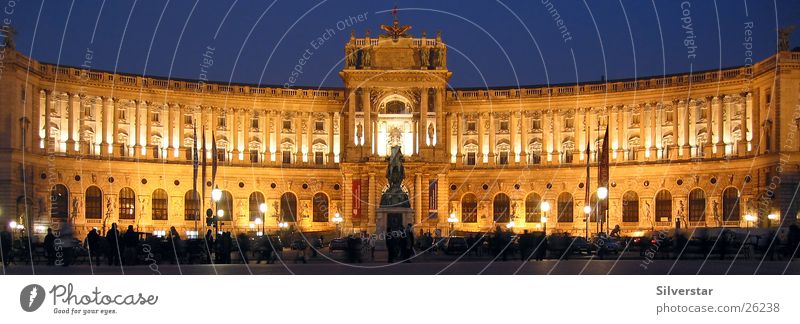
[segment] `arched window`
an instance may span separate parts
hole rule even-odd
[[[136,201],[135,192],[131,188],[125,187],[120,190],[119,197],[119,219],[135,219],[135,215]]]
[[[560,194],[558,198],[558,222],[573,222],[573,209],[574,207],[572,194],[565,192]]]
[[[672,222],[672,197],[670,192],[666,190],[660,190],[656,196],[655,201],[655,220],[659,222]]]
[[[158,189],[153,192],[151,199],[152,213],[152,220],[168,220],[168,195],[166,191],[162,189]]]
[[[69,193],[67,187],[61,184],[57,184],[52,188],[51,193],[51,201],[50,199],[51,207],[51,218],[55,218],[67,220],[69,216]]]
[[[723,193],[723,217],[724,221],[740,221],[739,194],[737,189],[733,187],[728,187]]]
[[[290,222],[295,222],[297,213],[297,199],[294,194],[290,192],[286,192],[281,196],[280,201],[281,221]]]
[[[227,191],[222,191],[221,197],[217,205],[217,210],[223,210],[223,217],[219,219],[223,221],[228,221],[232,220],[233,208],[233,198],[231,193]]]
[[[508,196],[504,192],[496,195],[493,201],[494,221],[500,223],[505,223],[509,222],[510,218],[510,200]]]
[[[527,195],[525,202],[525,221],[535,223],[541,222],[541,210],[540,212],[541,197],[535,193],[531,193]]]
[[[324,193],[319,192],[314,195],[313,200],[313,222],[328,222],[329,214],[329,204],[328,197]]]
[[[706,199],[704,191],[698,188],[691,191],[689,195],[689,203],[688,218],[690,222],[697,222],[705,220],[705,215]]]
[[[250,221],[255,221],[256,218],[261,218],[262,222],[266,220],[264,216],[260,209],[261,204],[265,204],[265,199],[263,194],[259,192],[252,192],[249,197],[249,215]]]
[[[627,191],[623,196],[622,206],[623,212],[622,218],[624,222],[639,222],[639,198],[637,193],[633,191]]]
[[[96,186],[91,186],[86,190],[85,203],[85,215],[86,219],[102,219],[102,191]]]
[[[185,193],[184,199],[184,212],[185,220],[200,220],[200,198],[198,193],[194,190],[190,190]]]
[[[464,223],[477,223],[477,212],[478,202],[476,197],[473,193],[468,193],[462,198],[461,205],[461,221]]]

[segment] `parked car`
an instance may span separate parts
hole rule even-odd
[[[466,252],[470,248],[465,238],[461,236],[454,236],[452,237],[445,238],[444,249],[445,254],[461,254]]]
[[[345,251],[347,248],[347,239],[345,238],[336,238],[332,240],[331,240],[329,244],[329,247],[330,251]]]

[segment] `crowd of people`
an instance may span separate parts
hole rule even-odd
[[[62,227],[56,232],[49,228],[41,243],[30,243],[22,232],[16,238],[6,225],[0,233],[0,255],[5,266],[18,261],[26,262],[37,257],[29,249],[40,246],[47,266],[68,266],[80,258],[97,266],[105,264],[109,266],[134,265],[150,262],[230,264],[236,262],[274,263],[283,257],[284,247],[293,251],[294,261],[306,263],[310,258],[316,258],[327,245],[322,235],[309,236],[275,235],[252,236],[246,233],[214,232],[209,229],[203,237],[184,240],[173,226],[164,237],[137,232],[131,224],[122,232],[114,223],[104,234],[93,228],[82,242],[74,239],[68,226]],[[601,258],[606,249],[602,241],[625,241],[626,248],[637,249],[642,257],[647,253],[666,258],[689,254],[716,255],[721,259],[742,251],[744,246],[754,251],[763,246],[761,253],[768,259],[797,257],[797,249],[800,244],[800,227],[793,225],[779,235],[774,230],[764,237],[754,236],[742,241],[734,230],[723,229],[718,234],[687,238],[686,232],[675,232],[668,235],[658,232],[642,238],[632,247],[628,238],[620,238],[617,228],[609,235],[603,234],[585,244]],[[578,248],[571,236],[563,234],[545,235],[541,232],[527,232],[517,234],[497,226],[492,233],[468,233],[463,238],[466,246],[457,252],[465,256],[488,257],[498,261],[504,261],[517,256],[523,261],[550,258],[566,258]],[[335,239],[344,244],[343,260],[352,263],[375,260],[375,252],[380,240],[384,240],[387,263],[410,262],[421,253],[434,255],[451,252],[447,242],[451,237],[442,236],[442,230],[414,233],[412,223],[402,227],[391,229],[383,235],[361,233]]]

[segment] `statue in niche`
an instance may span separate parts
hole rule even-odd
[[[427,130],[428,142],[432,144],[433,144],[434,140],[435,132],[433,125],[434,124],[429,124]]]
[[[363,128],[361,124],[358,124],[356,127],[356,137],[358,140],[358,145],[359,143],[360,145],[363,134]]]
[[[356,66],[356,60],[357,56],[353,48],[351,47],[346,47],[345,52],[346,58],[346,67],[350,68]]]
[[[401,207],[410,208],[410,203],[408,195],[402,188],[402,183],[405,176],[404,161],[400,146],[393,146],[391,149],[391,154],[388,160],[388,164],[386,173],[386,177],[388,181],[389,188],[382,194],[380,206],[383,207]]]
[[[423,44],[419,51],[420,51],[420,56],[421,68],[424,69],[428,69],[430,64],[430,52],[428,47],[424,44]]]
[[[721,221],[719,217],[718,210],[718,206],[719,204],[717,200],[713,200],[712,203],[712,208],[713,218],[719,226],[720,224],[721,226]]]
[[[778,36],[779,42],[778,47],[778,51],[790,51],[790,37],[795,29],[795,25],[785,27],[778,29]]]
[[[361,49],[362,53],[362,67],[367,68],[371,66],[371,51],[369,47],[365,47]]]

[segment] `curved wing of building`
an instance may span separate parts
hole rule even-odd
[[[384,176],[389,148],[400,145],[405,156],[405,189],[411,197],[416,227],[424,231],[450,228],[466,232],[487,231],[512,222],[515,230],[582,233],[586,227],[584,214],[586,158],[594,169],[605,130],[609,129],[610,179],[608,198],[599,204],[593,193],[588,204],[598,206],[589,216],[590,228],[597,226],[596,211],[607,212],[609,226],[619,225],[624,233],[681,227],[764,225],[778,217],[785,225],[796,220],[798,204],[790,204],[798,179],[800,52],[781,52],[751,66],[639,79],[552,86],[510,87],[477,90],[448,88],[447,49],[441,38],[416,38],[400,35],[353,38],[345,45],[344,89],[291,88],[178,80],[106,72],[42,63],[12,51],[6,52],[0,81],[1,133],[0,216],[39,230],[55,222],[71,222],[80,234],[115,223],[145,232],[163,231],[174,225],[179,231],[205,231],[205,209],[222,210],[223,229],[239,231],[275,230],[284,223],[306,231],[332,231],[339,224],[346,231],[375,231],[375,210],[388,183]],[[217,201],[212,200],[211,172],[198,182],[198,193],[193,192],[193,152],[219,164],[214,185],[221,190]],[[547,212],[539,208],[545,200],[553,207]],[[589,182],[594,193],[597,181]]]

